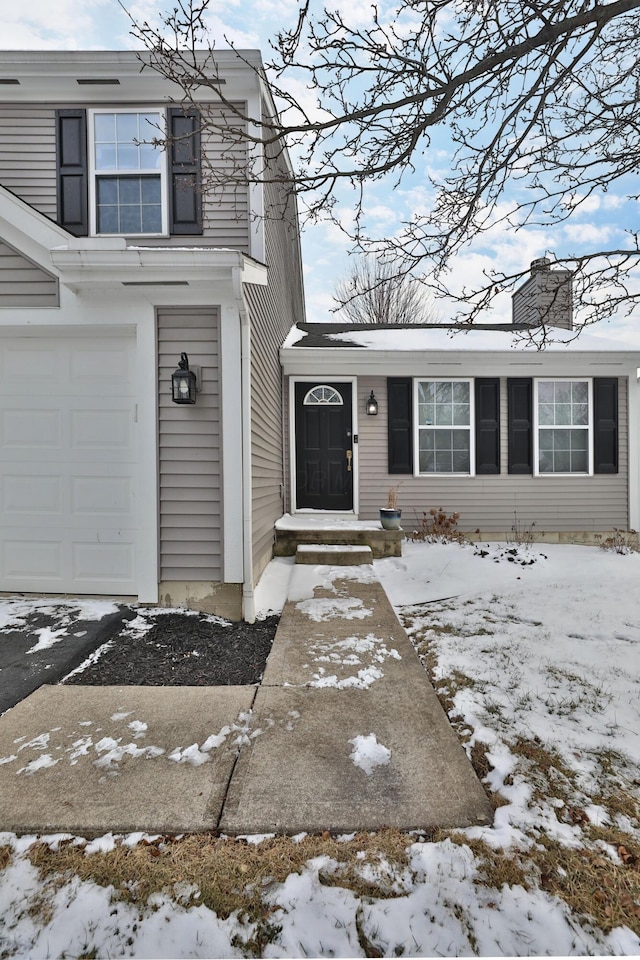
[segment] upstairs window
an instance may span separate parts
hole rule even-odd
[[[473,420],[473,396],[471,380],[440,381],[436,380],[418,380],[417,384],[418,470],[419,474],[472,474],[474,457],[472,428]]]
[[[535,380],[535,436],[536,440],[535,461],[537,474],[581,474],[588,475],[592,473],[592,385],[590,379],[563,379],[559,380]]]
[[[152,144],[152,140],[162,134],[164,127],[164,115],[159,111],[109,111],[95,110],[92,114],[90,128],[90,145],[92,165],[92,232],[99,235],[123,234],[128,235],[144,235],[163,234],[167,232],[166,175],[166,163],[164,151]]]

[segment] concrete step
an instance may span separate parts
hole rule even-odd
[[[340,544],[370,546],[374,559],[389,557],[401,557],[404,530],[383,530],[378,523],[366,524],[362,523],[346,524],[341,528],[337,527],[329,528],[311,524],[307,527],[287,526],[283,520],[276,523],[276,538],[273,555],[280,557],[296,555],[296,550],[299,545],[316,545],[323,542],[333,546]]]
[[[338,543],[340,544],[311,543],[298,545],[296,549],[296,564],[303,564],[316,565],[347,566],[365,564],[371,564],[373,560],[373,553],[370,546],[362,544],[357,545]]]

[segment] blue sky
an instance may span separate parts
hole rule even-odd
[[[637,203],[631,211],[629,202],[614,191],[591,198],[576,220],[553,230],[534,226],[515,235],[502,228],[487,241],[473,244],[455,260],[451,277],[453,284],[481,280],[482,270],[495,266],[508,271],[522,268],[551,249],[560,255],[572,249],[624,244],[624,225],[637,217]],[[0,0],[0,42],[4,49],[134,49],[139,45],[129,34],[129,21],[117,0],[52,0],[29,0],[29,4]],[[225,46],[225,37],[238,46],[267,50],[268,38],[295,19],[298,4],[292,0],[212,0],[207,17],[212,39],[219,46]],[[308,320],[330,320],[330,308],[335,305],[331,295],[337,283],[348,270],[348,242],[336,225],[328,223],[307,227],[302,238]],[[395,233],[401,222],[429,202],[427,171],[447,166],[447,152],[434,145],[423,158],[423,168],[399,188],[381,182],[372,190],[367,210],[370,229],[383,236]],[[137,20],[151,20],[172,6],[171,0],[125,0],[127,8]],[[640,342],[635,330],[640,324],[634,317],[615,320],[591,332]],[[337,3],[355,23],[362,23],[370,16],[370,0],[351,0]],[[499,297],[487,321],[510,321],[510,294]],[[350,206],[346,203],[339,209],[346,226],[350,220]],[[449,320],[446,306],[436,306],[443,321]]]

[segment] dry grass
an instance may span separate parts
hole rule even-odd
[[[5,869],[8,866],[12,859],[12,851],[10,847],[6,845],[0,845],[0,871]]]
[[[601,849],[579,848],[568,848],[548,839],[544,844],[544,853],[538,853],[536,866],[539,870],[539,883],[542,888],[564,900],[573,911],[585,917],[589,917],[606,933],[619,926],[626,926],[640,936],[640,871],[638,859],[639,851],[632,838],[625,836],[626,844],[611,845],[611,853],[618,856],[619,863]]]
[[[516,855],[512,854],[507,855],[503,852],[495,850],[480,839],[470,839],[461,834],[455,832],[450,835],[450,841],[460,846],[466,846],[472,851],[478,862],[478,877],[475,883],[481,883],[487,887],[499,890],[505,885],[509,887],[521,886],[525,889],[529,889],[533,886],[531,873]]]
[[[111,851],[86,854],[83,847],[69,842],[52,849],[45,843],[35,843],[27,856],[43,877],[52,880],[52,874],[63,884],[71,875],[105,887],[112,886],[118,898],[137,905],[144,905],[152,894],[163,891],[170,893],[187,889],[192,892],[179,894],[184,905],[203,904],[223,919],[236,912],[251,922],[265,917],[264,894],[292,873],[300,872],[307,861],[318,856],[328,856],[337,863],[335,870],[329,868],[320,874],[321,881],[350,889],[358,896],[393,897],[403,893],[394,882],[408,864],[407,850],[413,838],[390,828],[374,834],[359,834],[352,840],[343,843],[328,835],[308,836],[297,842],[285,837],[268,839],[257,845],[238,839],[217,838],[209,835],[193,835],[178,839],[165,837],[131,847],[119,844]],[[376,881],[361,878],[361,869],[366,865],[379,875]]]
[[[640,827],[640,801],[637,797],[626,791],[619,788],[613,792],[609,792],[603,793],[592,798],[592,802],[602,806],[607,809],[609,815],[612,819],[619,815],[626,817],[631,821],[635,821]]]
[[[547,837],[540,838],[540,842],[526,855],[496,851],[480,840],[471,840],[459,834],[451,834],[451,841],[470,848],[475,855],[478,867],[477,883],[499,890],[503,887],[522,886],[525,890],[539,887],[563,900],[573,912],[591,921],[606,933],[620,926],[626,926],[640,936],[640,850],[632,837],[619,831],[593,827],[593,836],[610,849],[610,856],[603,847],[568,848]]]

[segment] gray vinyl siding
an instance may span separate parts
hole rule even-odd
[[[14,105],[0,104],[0,184],[53,221],[56,217],[56,168],[55,111],[51,108],[25,104]]]
[[[400,482],[399,503],[403,511],[403,527],[408,530],[418,523],[424,511],[441,507],[448,513],[460,512],[459,529],[471,531],[509,532],[516,516],[520,525],[535,522],[537,532],[598,531],[628,527],[628,385],[626,377],[619,378],[619,474],[584,477],[568,477],[509,475],[507,468],[507,401],[506,378],[501,378],[501,475],[468,477],[389,475],[387,456],[387,408],[386,377],[361,377],[358,382],[360,519],[378,519],[380,507],[385,505],[387,487]],[[379,403],[378,417],[369,417],[364,414],[365,402],[372,388]]]
[[[289,203],[289,216],[269,216],[269,211],[278,210],[283,188],[273,183],[266,183],[264,188],[267,216],[264,224],[266,261],[268,268],[268,286],[246,285],[245,291],[251,317],[252,440],[253,566],[256,580],[271,557],[274,535],[274,523],[283,514],[284,504],[282,495],[285,479],[283,467],[283,411],[282,372],[279,360],[279,348],[292,325],[304,317],[303,294],[299,244],[293,199]]]
[[[219,361],[219,308],[161,308],[157,310],[159,422],[160,581],[222,581],[222,508]],[[170,379],[182,351],[186,351],[192,362],[201,366],[202,386],[195,405],[176,405],[171,400]]]
[[[47,272],[4,242],[0,240],[0,308],[19,308],[56,307],[58,303],[58,279]]]
[[[54,107],[38,107],[27,104],[14,105],[0,104],[0,184],[55,222],[57,215],[56,180],[56,136]],[[249,235],[250,229],[248,190],[246,185],[233,182],[232,170],[243,168],[246,156],[246,144],[225,145],[214,134],[203,140],[204,159],[203,166],[203,234],[195,236],[165,237],[132,237],[127,240],[133,245],[158,246],[204,246],[222,247],[249,253],[250,245]],[[59,104],[67,108],[90,108],[89,104]],[[124,105],[113,104],[115,109]]]

